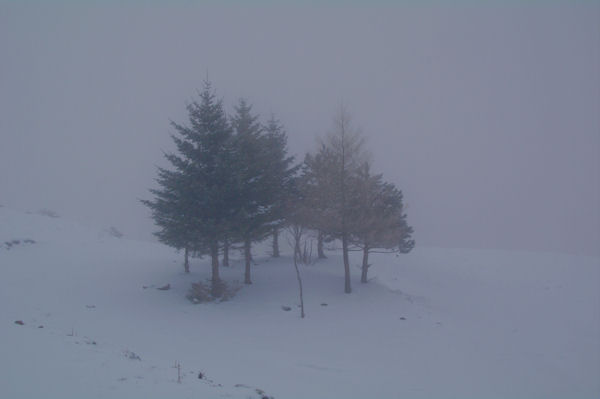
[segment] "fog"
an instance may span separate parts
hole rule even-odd
[[[186,123],[186,103],[193,99],[207,76],[230,112],[240,96],[248,99],[265,119],[272,111],[287,128],[290,150],[301,160],[305,152],[315,149],[316,137],[328,132],[335,110],[343,100],[366,137],[377,170],[403,190],[417,245],[474,248],[518,249],[600,255],[600,5],[596,2],[534,2],[529,5],[477,5],[469,1],[458,7],[435,2],[368,5],[357,2],[343,8],[338,2],[315,5],[261,3],[252,7],[229,1],[229,5],[153,2],[148,5],[133,1],[121,6],[67,2],[51,6],[37,2],[0,2],[0,204],[22,210],[52,209],[64,217],[97,227],[115,226],[128,237],[151,240],[154,227],[148,211],[139,202],[155,184],[156,165],[165,165],[162,151],[173,151],[169,120]]]

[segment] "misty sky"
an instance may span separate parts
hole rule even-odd
[[[207,74],[229,111],[242,95],[266,118],[272,111],[287,127],[291,152],[299,155],[315,148],[315,138],[327,132],[336,109],[342,100],[364,133],[377,170],[403,190],[418,245],[456,247],[542,250],[600,255],[600,2],[544,2],[477,5],[474,1],[455,6],[440,2],[367,5],[360,2],[342,8],[339,2],[309,5],[264,3],[250,7],[231,2],[227,6],[158,2],[127,2],[125,6],[67,2],[52,6],[37,2],[0,2],[0,204],[23,210],[53,209],[63,216],[97,227],[115,226],[132,238],[152,239],[154,227],[147,211],[137,199],[150,197],[147,189],[154,186],[155,165],[166,165],[161,152],[173,150],[169,120],[186,123],[185,104],[195,96]]]

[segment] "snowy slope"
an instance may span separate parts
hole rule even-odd
[[[302,268],[307,318],[299,319],[296,279],[289,257],[273,260],[257,249],[252,285],[243,287],[229,303],[193,305],[184,297],[191,283],[208,277],[208,259],[194,259],[191,275],[182,273],[181,255],[162,245],[113,238],[60,219],[21,213],[0,207],[0,398],[98,398],[103,397],[156,398],[259,398],[265,395],[277,398],[457,398],[600,398],[600,259],[559,254],[419,248],[409,255],[372,255],[371,283],[360,285],[358,269],[354,269],[353,294],[344,295],[340,254],[331,251],[327,260]],[[223,275],[231,284],[242,280],[243,268],[239,259],[229,268],[222,268]],[[181,365],[181,383],[177,382],[176,362]],[[8,250],[2,242],[20,240]],[[172,287],[167,292],[155,289],[167,283]],[[281,305],[293,306],[292,312],[282,311]]]

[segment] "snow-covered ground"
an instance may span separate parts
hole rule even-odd
[[[328,259],[302,268],[307,318],[299,318],[297,282],[290,258],[271,259],[260,249],[255,250],[254,285],[244,286],[230,302],[193,305],[184,297],[191,283],[208,278],[208,259],[193,259],[191,275],[183,274],[182,255],[162,245],[115,238],[104,232],[95,232],[64,220],[0,208],[0,398],[219,398],[497,398],[600,398],[600,259],[561,254],[421,248],[408,255],[374,254],[368,284],[359,284],[359,269],[353,269],[353,294],[344,294],[340,254],[330,250]],[[221,273],[230,284],[242,280],[242,262],[234,257],[233,265]],[[155,288],[169,283],[172,289],[164,291]],[[20,240],[9,248],[3,242]],[[291,306],[293,311],[283,311],[281,306]],[[352,263],[359,265],[358,252]]]

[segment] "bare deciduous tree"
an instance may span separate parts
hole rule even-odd
[[[301,263],[307,264],[310,260],[310,256],[307,256],[306,250],[306,246],[303,254],[302,250],[303,242],[306,244],[306,230],[300,223],[292,223],[288,225],[287,230],[291,239],[290,245],[292,245],[294,249],[293,262],[299,287],[299,293],[301,314],[301,318],[305,318],[303,298],[303,290],[301,277],[298,264]]]
[[[358,129],[353,126],[351,115],[342,103],[333,119],[333,127],[323,142],[323,146],[329,151],[329,155],[334,163],[334,169],[330,171],[331,185],[334,191],[330,199],[332,216],[324,219],[328,224],[323,230],[334,237],[339,238],[342,244],[343,260],[345,277],[344,292],[351,293],[349,250],[352,230],[352,217],[350,185],[352,176],[356,174],[361,165],[368,160],[369,155],[364,148],[364,139]]]

